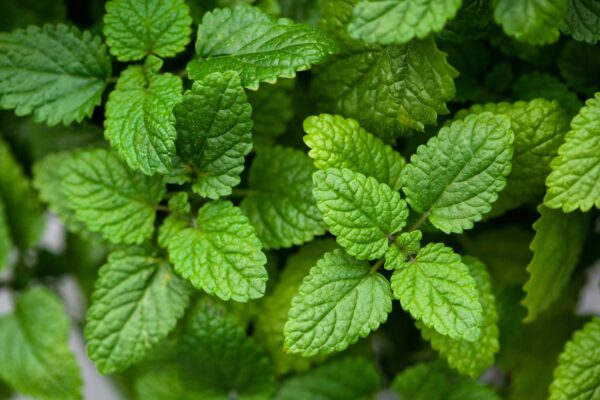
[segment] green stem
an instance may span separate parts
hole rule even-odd
[[[382,257],[374,264],[370,270],[370,274],[377,272],[377,271],[384,263],[386,258]]]
[[[245,189],[235,188],[237,189],[233,189],[231,195],[230,193],[230,197],[245,197],[250,195],[254,192],[253,191],[249,189]]]
[[[407,230],[409,231],[413,231],[418,229],[424,224],[427,219],[429,215],[429,210],[425,212],[419,217],[419,219]]]

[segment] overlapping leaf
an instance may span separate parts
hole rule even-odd
[[[594,0],[568,0],[568,6],[566,15],[561,29],[563,33],[571,35],[575,40],[582,41],[592,45],[596,44],[600,38],[600,4]]]

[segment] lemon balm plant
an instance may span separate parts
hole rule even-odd
[[[79,399],[95,390],[85,383],[68,335],[84,335],[86,355],[99,372],[113,379],[124,398],[149,400],[188,399],[437,399],[600,400],[600,318],[576,312],[589,268],[599,257],[600,159],[600,7],[595,0],[122,0],[78,2],[6,0],[0,18],[0,200],[0,298],[5,313],[0,316],[0,399],[19,394],[42,399]],[[75,305],[61,282],[73,279],[82,295]]]

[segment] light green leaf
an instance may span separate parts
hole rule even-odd
[[[438,243],[431,243],[419,250],[416,257],[406,262],[395,270],[391,279],[391,286],[395,297],[400,300],[402,307],[409,312],[416,319],[422,321],[424,325],[433,328],[439,333],[454,339],[473,342],[479,339],[481,335],[483,319],[483,313],[475,279],[470,275],[468,267],[461,261],[461,257],[450,248]]]
[[[106,13],[103,20],[104,24],[103,32],[112,55],[116,56],[119,61],[126,61],[139,60],[150,54],[154,54],[162,58],[171,57],[184,50],[190,39],[192,19],[189,14],[189,9],[184,0],[113,0],[106,3]]]
[[[193,224],[193,219],[191,215],[191,207],[188,200],[188,192],[178,192],[169,199],[168,206],[170,213],[165,219],[159,229],[157,238],[159,246],[166,248],[174,235]]]
[[[234,70],[240,74],[242,85],[251,89],[257,89],[260,82],[274,83],[278,77],[290,78],[295,76],[296,71],[307,70],[313,64],[321,62],[336,50],[336,44],[324,34],[308,25],[295,23],[288,19],[276,19],[253,7],[237,7],[233,9],[216,9],[205,14],[199,27],[196,45],[197,60],[188,63],[188,72],[191,79],[198,80],[215,71]]]
[[[139,248],[131,248],[114,252],[109,256],[107,263],[100,269],[92,299],[92,303],[86,315],[85,335],[88,354],[101,373],[105,374],[122,370],[142,360],[148,351],[174,329],[177,321],[183,314],[189,303],[191,289],[187,282],[173,274],[168,263]]]
[[[403,190],[409,203],[415,211],[421,213],[436,227],[447,233],[458,233],[473,227],[474,222],[479,221],[483,215],[491,210],[492,204],[498,197],[498,192],[505,186],[506,178],[511,169],[512,147],[514,136],[510,128],[510,120],[505,116],[485,112],[477,115],[470,115],[462,121],[455,121],[451,126],[442,128],[437,136],[430,139],[426,145],[419,146],[416,153],[411,158],[411,163],[405,166],[402,173]]]
[[[186,92],[181,103],[175,106],[173,112],[176,118],[177,142],[176,142],[178,153],[184,161],[189,163],[193,172],[197,177],[192,186],[194,191],[202,196],[214,199],[231,194],[231,188],[239,184],[240,180],[239,175],[244,167],[244,158],[252,148],[252,109],[241,86],[239,75],[232,71],[228,71],[222,74],[217,72],[209,75],[194,83],[191,90]]]
[[[426,326],[419,321],[417,325],[421,331],[423,337],[430,342],[432,347],[438,351],[447,361],[449,366],[457,370],[462,374],[477,378],[488,368],[494,364],[494,356],[500,349],[499,341],[498,317],[495,302],[495,297],[492,293],[489,275],[484,264],[475,258],[466,256],[461,260],[469,269],[470,274],[476,281],[480,304],[483,310],[483,321],[480,338],[474,342],[453,339],[439,334],[433,329]]]
[[[24,30],[17,30],[11,33],[0,33],[0,108],[10,109],[14,108],[17,115],[33,114],[35,120],[39,122],[44,121],[49,125],[55,125],[61,122],[66,125],[91,115],[94,107],[100,104],[101,96],[111,72],[111,64],[106,49],[99,38],[86,31],[82,33],[76,28],[58,24],[41,27],[31,26]]]
[[[554,380],[550,387],[550,395],[549,400],[596,400],[600,391],[600,351],[600,318],[594,318],[580,330],[575,333],[571,341],[566,344],[564,352],[560,355],[558,366],[554,372]]]
[[[6,209],[3,202],[0,197],[0,272],[7,266],[8,266],[10,254],[12,250],[13,244],[12,239],[10,235],[7,218]]]
[[[261,301],[260,308],[255,326],[257,338],[264,346],[270,355],[276,372],[280,376],[293,370],[300,371],[308,369],[315,360],[297,355],[284,352],[284,326],[287,320],[292,298],[297,294],[303,279],[308,275],[310,270],[327,251],[331,251],[337,247],[335,241],[331,239],[313,241],[302,247],[299,251],[288,258],[284,270],[280,275],[279,279],[272,292]]]
[[[496,22],[502,26],[505,33],[510,36],[518,40],[531,45],[545,45],[556,42],[559,38],[560,34],[559,29],[567,12],[567,0],[494,0],[494,18]]]
[[[564,144],[559,147],[557,156],[551,163],[552,173],[547,177],[546,184],[548,189],[543,203],[551,208],[562,208],[566,213],[578,209],[586,212],[594,206],[600,209],[600,154],[598,150],[600,146],[600,92],[593,99],[589,99],[579,113],[571,122],[571,130],[566,135]]]
[[[540,217],[533,225],[536,234],[529,247],[534,254],[527,267],[530,277],[524,288],[526,296],[521,303],[528,309],[528,314],[524,321],[533,321],[539,313],[547,309],[558,299],[564,288],[569,281],[572,273],[579,259],[585,240],[589,223],[588,217],[585,213],[575,212],[566,215],[560,210],[552,210],[540,205],[539,209]]]
[[[600,39],[600,3],[596,0],[568,0],[568,7],[564,22],[561,28],[562,32],[569,35],[574,39],[578,41],[583,41],[591,45],[596,44]]]
[[[40,240],[44,227],[44,219],[42,206],[37,199],[37,195],[32,188],[29,180],[25,175],[23,169],[12,154],[8,145],[0,137],[0,200],[4,203],[6,215],[6,220],[12,238],[17,246],[24,250],[34,245]]]
[[[322,218],[312,194],[312,175],[314,168],[309,158],[302,151],[277,146],[261,149],[254,160],[250,171],[249,180],[250,189],[248,194],[239,205],[255,227],[259,237],[267,249],[284,248],[310,241],[317,235],[325,234],[325,227]]]
[[[594,97],[595,93],[600,92],[600,82],[594,78],[600,74],[600,48],[597,46],[592,46],[584,43],[572,41],[568,41],[564,46],[558,59],[558,67],[562,78],[566,81],[569,86],[578,92],[583,94],[587,97]]]
[[[387,319],[387,315],[392,309],[392,296],[387,279],[380,274],[373,271],[367,262],[355,260],[339,249],[324,255],[304,280],[297,295],[293,298],[287,322],[284,329],[286,351],[310,356],[320,353],[325,354],[343,350],[360,338],[365,337]]]
[[[385,45],[397,43],[398,44],[406,43],[415,38],[422,39],[426,37],[431,33],[441,31],[448,20],[454,18],[462,2],[462,0],[363,0],[357,3],[353,10],[352,19],[348,27],[349,34],[354,38],[370,43],[375,43]]]
[[[113,243],[139,244],[150,237],[154,229],[155,207],[164,195],[165,185],[162,179],[144,176],[131,170],[114,154],[104,149],[95,149],[73,153],[60,167],[61,185],[62,194],[66,197],[68,207],[75,211],[75,216],[91,231],[98,232],[106,239]]]
[[[56,400],[72,400],[81,398],[81,388],[82,384],[78,365],[68,346],[69,320],[59,299],[47,289],[35,288],[24,292],[16,301],[14,313],[3,316],[0,320],[0,377],[19,393],[41,399]]]
[[[570,117],[576,114],[583,105],[576,94],[569,89],[566,84],[561,81],[553,75],[543,73],[533,72],[521,75],[512,85],[512,92],[514,97],[522,100],[529,101],[539,98],[544,98],[548,100],[557,100]]]
[[[358,358],[342,358],[318,367],[302,375],[298,375],[284,380],[274,400],[345,400],[349,399],[358,400],[372,400],[380,385],[380,377],[373,364],[364,359]]]
[[[422,237],[422,231],[416,230],[402,233],[393,240],[385,254],[385,269],[392,270],[403,267],[408,257],[415,256],[419,250]]]
[[[163,61],[151,55],[143,66],[137,65],[129,66],[120,76],[115,89],[110,95],[106,106],[105,137],[126,161],[131,168],[139,170],[148,175],[158,173],[165,174],[171,171],[172,158],[175,154],[175,141],[177,133],[173,124],[174,120],[172,112],[173,106],[181,100],[182,82],[179,77],[168,73],[158,74]]]
[[[383,183],[379,183],[375,178],[356,173],[348,169],[327,168],[313,173],[314,186],[313,193],[316,199],[318,208],[322,212],[324,221],[328,226],[331,233],[336,236],[337,241],[346,251],[350,255],[362,260],[371,260],[379,258],[384,255],[388,248],[388,244],[396,233],[400,232],[405,225],[408,214],[408,209],[405,201],[401,199],[400,194]]]
[[[379,48],[365,49],[338,56],[320,68],[313,81],[313,90],[318,99],[321,109],[356,119],[367,130],[382,138],[389,140],[406,133],[408,129],[423,131],[426,125],[436,124],[438,114],[449,114],[445,103],[454,97],[455,91],[453,80],[458,74],[456,70],[446,62],[446,54],[438,50],[432,37],[424,40],[416,40],[406,44]]]
[[[266,257],[261,250],[261,243],[257,236],[255,230],[239,208],[233,206],[232,202],[222,201],[215,201],[206,204],[199,210],[195,226],[184,229],[175,234],[167,243],[170,258],[177,273],[190,281],[195,287],[224,300],[233,300],[244,302],[264,296],[268,276],[265,267]]]
[[[304,138],[304,142],[311,149],[308,154],[314,161],[315,166],[320,169],[332,168],[347,168],[374,178],[380,182],[388,184],[393,190],[397,190],[401,187],[400,173],[405,161],[403,157],[380,139],[365,131],[355,120],[327,114],[305,118],[303,126],[307,134]]]

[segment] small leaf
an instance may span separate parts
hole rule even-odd
[[[409,257],[416,255],[420,248],[420,244],[422,237],[422,232],[418,230],[404,232],[394,239],[394,240],[390,245],[385,255],[385,268],[389,270],[393,270],[398,268],[402,268]]]
[[[169,199],[168,206],[170,213],[165,219],[159,229],[157,238],[159,246],[166,248],[175,234],[189,227],[193,220],[191,213],[191,207],[189,203],[187,192],[178,192]]]

